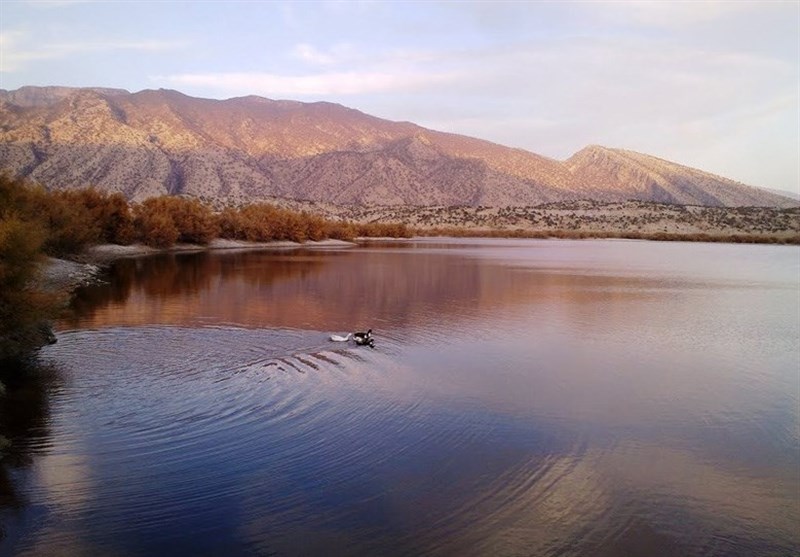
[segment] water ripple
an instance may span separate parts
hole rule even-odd
[[[685,247],[699,257],[689,269],[659,244],[581,243],[519,243],[491,262],[473,248],[467,257],[395,257],[383,249],[302,264],[258,256],[252,265],[215,265],[177,280],[156,264],[152,283],[131,274],[123,292],[111,290],[77,321],[97,328],[62,332],[41,354],[62,368],[47,397],[35,392],[23,401],[36,410],[2,432],[23,452],[15,462],[26,482],[15,504],[29,507],[15,554],[151,555],[155,554],[416,555],[797,555],[798,490],[797,463],[797,296],[783,270],[773,282],[736,279],[740,252],[769,259],[779,251],[731,248],[723,282],[707,269],[706,246]],[[380,332],[376,350],[327,340],[341,323],[368,323]],[[655,266],[625,268],[593,254],[597,248]],[[554,261],[540,257],[543,249],[566,253]],[[215,278],[186,285],[190,276]]]
[[[59,335],[59,341],[44,354],[62,361],[66,377],[63,397],[59,398],[58,444],[65,453],[86,451],[90,444],[93,471],[86,480],[45,486],[51,497],[84,501],[100,482],[102,498],[94,506],[105,531],[129,528],[157,530],[170,521],[203,521],[210,501],[230,500],[255,487],[233,480],[251,474],[258,465],[269,469],[269,476],[259,483],[271,492],[270,512],[298,504],[303,496],[288,490],[274,490],[274,478],[289,477],[313,463],[325,461],[325,468],[337,473],[319,480],[327,486],[352,482],[378,458],[392,453],[376,454],[368,444],[356,444],[351,451],[341,451],[340,444],[353,442],[351,431],[361,429],[368,437],[380,437],[383,429],[400,420],[399,433],[421,425],[414,417],[419,404],[377,398],[367,405],[357,391],[381,385],[380,369],[391,369],[391,355],[355,346],[331,349],[323,333],[295,331],[258,331],[227,328],[189,329],[165,327],[73,331]],[[118,500],[126,501],[125,512],[111,512]],[[126,482],[111,481],[119,473],[126,474]],[[121,361],[117,356],[121,352],[132,356]],[[87,367],[95,371],[89,374],[81,372]]]

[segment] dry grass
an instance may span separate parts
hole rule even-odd
[[[593,201],[576,201],[555,203],[526,207],[325,207],[326,214],[346,218],[355,222],[401,222],[406,224],[418,235],[437,235],[498,237],[623,238],[680,241],[711,241],[797,244],[800,240],[800,208],[783,209],[771,207],[739,207],[733,208],[688,206],[632,201],[621,203],[604,203]]]
[[[755,234],[715,234],[703,233],[635,232],[601,231],[555,230],[492,229],[467,228],[453,227],[413,228],[413,235],[420,236],[470,237],[495,238],[569,239],[600,239],[604,238],[621,239],[635,239],[659,241],[717,242],[730,243],[787,244],[800,245],[800,234],[775,236]]]

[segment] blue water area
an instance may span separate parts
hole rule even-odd
[[[800,416],[800,252],[797,247],[607,241],[466,240],[427,239],[395,243],[371,243],[344,250],[249,251],[167,255],[117,261],[103,283],[81,290],[58,328],[58,342],[42,350],[42,371],[10,394],[2,409],[2,434],[13,442],[1,480],[2,554],[15,555],[787,555],[800,553]],[[330,340],[331,335],[373,328],[376,349]]]

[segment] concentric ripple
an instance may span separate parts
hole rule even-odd
[[[59,520],[48,524],[26,549],[35,552],[39,544],[73,543],[77,532],[92,551],[154,552],[179,541],[183,551],[252,547],[259,551],[295,554],[305,549],[316,552],[344,534],[349,544],[330,553],[375,552],[404,554],[424,549],[427,553],[449,552],[460,537],[473,540],[478,533],[489,534],[514,508],[527,509],[567,472],[562,469],[571,449],[545,435],[509,431],[505,420],[491,414],[477,416],[463,408],[437,409],[413,383],[404,384],[404,367],[395,362],[401,347],[383,338],[380,351],[328,342],[323,332],[218,328],[141,327],[74,331],[62,334],[44,356],[60,361],[65,381],[52,401],[55,406],[51,451],[40,462],[37,497],[55,504]],[[522,437],[540,456],[533,459],[524,451],[481,459],[478,469],[467,464],[475,451]],[[369,515],[388,502],[388,515],[375,522]],[[408,535],[386,528],[389,524],[401,525]],[[191,528],[191,539],[179,534]]]
[[[684,246],[613,242],[485,242],[454,249],[369,249],[294,258],[266,253],[180,259],[170,266],[130,262],[118,269],[120,280],[87,294],[84,307],[41,355],[54,369],[46,384],[8,392],[19,413],[5,413],[1,434],[13,444],[0,478],[0,555],[608,555],[766,556],[799,554],[800,506],[798,469],[797,312],[797,253],[760,246]],[[380,331],[376,350],[327,340],[344,323]]]

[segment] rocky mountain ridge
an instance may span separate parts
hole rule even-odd
[[[172,90],[129,92],[120,89],[48,87],[26,87],[13,91],[0,90],[0,168],[15,177],[24,177],[52,188],[94,187],[122,192],[133,201],[164,194],[193,196],[219,203],[237,203],[261,200],[290,199],[348,205],[403,205],[530,206],[544,203],[582,199],[613,202],[631,199],[684,205],[797,207],[793,199],[661,159],[631,151],[590,146],[563,161],[469,137],[429,130],[411,123],[383,120],[337,104],[276,101],[254,96],[220,100],[194,98]]]

